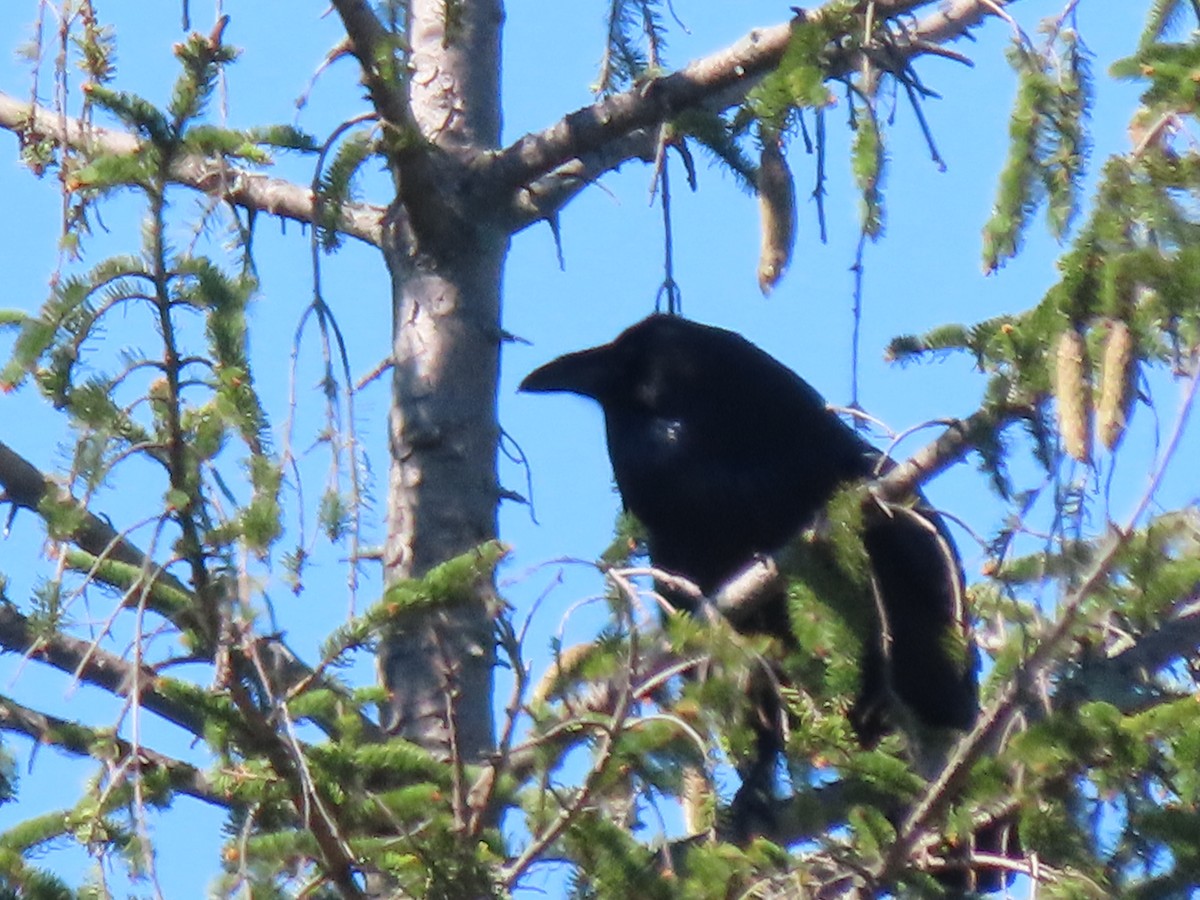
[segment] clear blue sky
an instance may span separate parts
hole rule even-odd
[[[1036,228],[1022,257],[991,278],[981,274],[979,232],[991,205],[1003,157],[1014,79],[1002,61],[1009,27],[996,19],[958,48],[977,60],[973,70],[936,58],[917,64],[923,80],[944,96],[925,108],[948,171],[930,163],[911,111],[901,101],[889,136],[891,161],[886,184],[887,236],[866,251],[861,403],[898,430],[925,420],[973,412],[984,383],[964,358],[901,369],[884,364],[881,352],[890,337],[951,321],[971,321],[1033,305],[1055,278],[1057,247]],[[660,211],[649,206],[650,171],[631,163],[576,200],[561,217],[565,271],[559,271],[549,228],[538,226],[516,237],[505,277],[504,327],[531,342],[506,347],[500,393],[500,422],[532,462],[538,526],[515,504],[502,509],[502,537],[517,550],[502,572],[509,599],[522,610],[559,574],[559,567],[530,568],[558,557],[591,558],[608,543],[616,507],[598,410],[574,397],[518,396],[514,388],[526,371],[560,353],[601,342],[651,311],[662,274]],[[726,175],[701,161],[699,194],[687,194],[679,166],[673,168],[676,269],[687,316],[740,331],[799,372],[835,403],[849,396],[851,299],[857,201],[844,163],[845,137],[835,125],[829,158],[828,245],[819,244],[812,202],[813,161],[794,145],[790,155],[800,193],[800,234],[792,269],[768,300],[754,283],[758,240],[756,204]],[[505,141],[587,103],[602,47],[603,4],[524,0],[509,4],[504,53]],[[340,31],[324,3],[226,1],[227,40],[246,49],[229,73],[229,122],[238,126],[295,119],[294,100]],[[256,374],[276,425],[285,419],[289,338],[311,292],[307,244],[299,227],[259,220],[256,247],[263,289],[253,313]],[[0,177],[7,213],[0,220],[6,306],[36,309],[54,266],[59,204],[54,183],[36,181],[15,163],[15,139],[5,136]],[[388,292],[381,258],[367,247],[352,244],[325,263],[325,292],[350,342],[356,376],[367,373],[388,353]],[[1137,92],[1106,79],[1107,64],[1132,49],[1145,3],[1083,2],[1078,14],[1098,78],[1095,161],[1125,147],[1124,128]],[[170,46],[180,38],[180,2],[103,4],[118,32],[119,86],[163,102],[175,72]],[[159,875],[165,897],[199,897],[216,867],[217,817],[180,800],[176,824],[163,824]],[[789,12],[776,2],[715,3],[675,2],[690,35],[674,28],[667,59],[674,66],[730,43],[755,25],[772,24]],[[343,574],[329,556],[299,601],[278,586],[271,592],[291,644],[307,652],[346,612]],[[0,438],[42,465],[62,459],[63,421],[26,392],[0,398]],[[93,694],[6,658],[0,668],[3,691],[70,716],[85,706],[109,722],[116,707]],[[343,60],[320,80],[298,123],[319,137],[364,108],[351,62]],[[980,476],[961,465],[931,486],[933,500],[987,533],[996,509]],[[22,814],[68,802],[84,771],[43,750],[24,779]],[[0,90],[27,96],[30,79],[12,53],[38,5],[31,0],[0,4]],[[0,567],[11,579],[14,599],[28,595],[39,545],[24,514],[0,549]],[[568,579],[543,603],[531,640],[541,649],[574,599],[600,591],[600,581],[579,567],[567,567]],[[371,448],[377,479],[385,477],[385,387],[376,384],[358,400],[359,431]],[[111,232],[95,237],[91,256],[137,248],[135,206],[126,200],[103,216]],[[103,499],[118,526],[138,515],[128,499],[137,486],[120,485]],[[1061,2],[1021,0],[1012,11],[1032,34],[1039,17],[1058,12]],[[580,615],[568,623],[568,642],[585,639],[596,621]],[[525,492],[524,472],[502,461],[504,486]],[[310,161],[291,159],[280,173],[307,182]],[[315,382],[316,342],[308,341],[304,389]],[[210,4],[191,3],[196,28],[209,29]],[[969,573],[978,571],[979,553],[959,534]],[[387,201],[382,178],[363,186],[366,199]],[[148,740],[169,752],[190,752],[156,731]],[[48,62],[41,80],[41,95],[48,98],[53,76]],[[1166,490],[1194,495],[1194,486],[1175,480]],[[1158,398],[1168,420],[1176,402],[1166,393]],[[1141,486],[1138,466],[1130,465],[1130,492]],[[0,809],[0,826],[14,820],[14,811]]]

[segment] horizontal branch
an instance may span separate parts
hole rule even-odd
[[[677,72],[655,78],[573,112],[543,131],[527,134],[481,163],[487,177],[514,196],[513,218],[525,227],[536,210],[546,219],[558,208],[545,200],[532,204],[519,190],[553,176],[570,174],[572,164],[582,169],[587,178],[555,194],[560,206],[588,181],[644,152],[644,140],[635,141],[621,153],[612,147],[640,130],[651,131],[686,109],[701,107],[717,112],[742,101],[750,89],[780,62],[791,38],[791,22],[754,30],[729,47],[693,62]],[[968,29],[1015,0],[953,0],[897,37],[890,60],[899,65],[917,56],[938,52],[938,45],[962,36]],[[910,13],[932,4],[933,0],[875,0],[876,19]],[[857,62],[848,58],[834,77],[847,71]],[[822,15],[822,8],[804,13],[808,20]]]
[[[967,418],[954,421],[933,441],[902,462],[889,469],[873,486],[873,491],[883,500],[899,503],[912,496],[921,485],[960,460],[983,441],[988,439],[1016,419],[1031,416],[1033,411],[1027,407],[989,406],[980,409]]]
[[[315,214],[314,195],[309,187],[231,166],[225,161],[189,155],[176,163],[171,172],[172,182],[223,198],[238,207],[312,225]],[[62,117],[46,107],[35,107],[0,91],[0,127],[21,136],[22,140],[48,140],[59,145],[66,145],[88,157],[104,154],[131,155],[140,148],[140,140],[126,132],[85,125],[76,118]],[[378,247],[382,240],[383,207],[364,203],[344,203],[337,228],[342,233]]]
[[[984,407],[965,419],[954,421],[935,439],[903,462],[897,464],[869,486],[871,494],[886,502],[905,503],[923,484],[959,461],[977,446],[1016,419],[1029,414],[1025,407]],[[753,618],[762,603],[773,596],[783,572],[791,567],[790,542],[774,554],[758,556],[719,587],[712,599],[717,610],[735,624]]]
[[[57,505],[70,505],[82,523],[66,540],[96,557],[124,563],[141,569],[157,581],[187,595],[192,593],[182,582],[149,560],[142,551],[124,538],[107,522],[89,511],[55,482],[0,440],[0,502],[7,502],[41,515],[40,504],[51,491]],[[276,637],[261,637],[254,640],[254,650],[262,664],[274,690],[283,695],[294,685],[309,681],[312,687],[327,689],[351,703],[344,690],[325,677],[315,676],[313,669],[302,661]],[[132,674],[132,670],[119,672],[114,662],[106,674],[98,670],[88,681],[110,690],[123,683],[121,679]],[[368,739],[382,739],[383,733],[376,724],[360,713],[359,724]],[[179,711],[164,707],[153,711],[190,730],[186,717],[172,718]],[[335,737],[341,732],[336,721],[317,723],[330,735]],[[29,645],[14,623],[12,635],[15,645],[25,640],[22,650]],[[151,701],[145,701],[146,708],[151,708]],[[67,654],[66,645],[62,644],[62,652]]]
[[[955,0],[944,4],[936,11],[923,18],[913,33],[913,43],[941,44],[961,37],[971,28],[979,25],[986,16],[999,15],[1002,8],[1017,0]]]
[[[1062,697],[1066,703],[1077,704],[1090,701],[1103,701],[1111,704],[1127,714],[1144,710],[1147,705],[1158,702],[1170,692],[1154,691],[1150,677],[1180,660],[1194,660],[1200,651],[1200,597],[1193,595],[1170,617],[1156,624],[1154,629],[1136,637],[1132,645],[1120,651],[1098,659],[1085,658],[1077,671],[1063,681],[1056,692],[1055,699]]]
[[[552,219],[575,196],[594,183],[602,176],[635,159],[648,163],[653,161],[657,143],[654,131],[650,129],[639,129],[618,140],[610,141],[598,150],[568,161],[526,186],[517,188],[510,209],[510,221],[506,224],[514,233],[538,222]]]
[[[143,770],[152,769],[165,772],[174,791],[222,808],[228,808],[231,802],[212,785],[207,775],[199,769],[187,763],[81,724],[45,714],[18,703],[7,697],[0,696],[0,730],[24,734],[39,744],[56,747],[76,756],[96,758],[97,748],[105,744],[116,749],[119,755],[117,762],[134,759],[136,766]]]
[[[494,155],[488,164],[489,176],[507,187],[516,188],[534,181],[573,159],[601,151],[605,145],[638,129],[657,125],[683,110],[700,105],[713,95],[743,84],[748,87],[778,63],[786,49],[791,32],[791,24],[786,23],[753,31],[730,47],[692,63],[679,71],[654,79],[575,111],[541,132],[527,134]]]
[[[161,678],[147,666],[136,672],[134,664],[117,655],[99,648],[92,642],[57,632],[41,634],[31,627],[30,620],[9,604],[0,604],[0,649],[30,657],[118,696],[128,696],[137,685],[139,705],[196,736],[203,735],[205,724],[201,709],[165,695],[157,688]]]
[[[504,150],[479,156],[476,173],[489,187],[480,195],[488,197],[492,209],[508,207],[504,222],[513,232],[550,217],[584,187],[628,160],[650,157],[657,127],[685,109],[703,107],[718,111],[742,101],[750,88],[780,62],[791,35],[790,22],[754,30],[730,47],[693,62],[677,72],[655,78],[576,111],[541,132],[525,135]],[[311,187],[232,166],[221,160],[192,156],[177,162],[171,174],[174,183],[220,197],[237,206],[312,225],[316,212]],[[26,138],[70,146],[85,155],[132,154],[140,141],[130,133],[91,126],[0,92],[0,127]],[[377,62],[390,37],[368,5],[359,0],[336,0],[334,5],[349,36],[378,112],[386,120],[401,124],[409,118],[402,93],[380,80]],[[956,38],[1013,0],[953,0],[899,35],[892,56],[898,64],[918,55],[938,52],[938,45]],[[382,243],[385,206],[365,203],[344,203],[337,231],[376,246]],[[935,0],[874,0],[876,19],[915,12]],[[819,7],[805,14],[810,20],[823,14]],[[842,66],[847,69],[855,62],[848,59]]]
[[[0,502],[7,502],[41,515],[40,506],[48,496],[56,506],[69,506],[79,517],[80,525],[65,539],[98,558],[119,562],[144,570],[148,577],[164,584],[176,591],[191,594],[190,590],[174,576],[149,561],[143,552],[124,538],[105,520],[88,511],[64,489],[0,440]]]

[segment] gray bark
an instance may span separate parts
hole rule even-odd
[[[495,0],[450,5],[438,0],[416,0],[410,4],[408,34],[411,45],[408,101],[414,123],[427,144],[397,153],[398,201],[392,210],[385,238],[385,254],[393,286],[394,397],[389,432],[391,453],[387,571],[390,580],[420,576],[439,563],[495,537],[498,499],[496,394],[499,370],[501,276],[509,235],[473,204],[465,187],[467,166],[473,157],[498,145],[501,4]],[[381,652],[380,670],[392,698],[388,729],[466,762],[483,756],[492,748],[492,596],[485,586],[469,604],[411,618]]]

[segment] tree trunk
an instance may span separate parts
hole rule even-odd
[[[501,275],[509,241],[507,232],[469,203],[466,173],[471,158],[498,145],[501,4],[496,0],[414,0],[409,5],[408,35],[411,45],[408,91],[413,118],[424,141],[414,151],[401,150],[395,170],[399,196],[391,212],[385,250],[393,288],[394,394],[390,425],[389,521],[386,564],[388,581],[422,575],[435,565],[495,537],[498,500],[496,395],[499,369]],[[380,669],[391,696],[390,730],[463,761],[477,760],[492,747],[492,590],[487,585],[469,604],[412,617],[380,653]]]

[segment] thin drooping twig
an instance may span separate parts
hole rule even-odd
[[[825,199],[827,195],[826,154],[827,149],[826,134],[826,110],[822,107],[814,112],[816,124],[815,129],[815,143],[816,161],[813,190],[811,195],[815,202],[817,214],[819,237],[822,244],[828,244],[827,222],[825,204]]]
[[[667,129],[664,127],[661,131],[656,163],[658,167],[658,180],[661,184],[660,205],[661,203],[664,248],[664,274],[663,281],[656,296],[656,312],[659,308],[661,299],[665,296],[667,311],[670,315],[681,315],[681,290],[674,276],[674,244],[672,224],[672,201],[669,176],[669,169]]]

